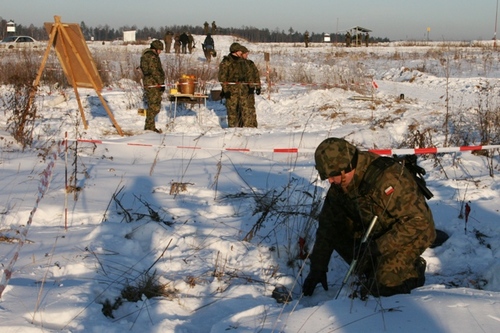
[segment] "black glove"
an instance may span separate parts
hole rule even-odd
[[[312,270],[308,275],[305,280],[303,286],[303,292],[304,296],[311,296],[313,293],[317,284],[320,282],[326,292],[328,289],[327,281],[326,272],[318,270]]]
[[[249,87],[249,94],[254,94],[255,88],[253,87]]]
[[[220,97],[221,99],[225,98],[225,93],[222,89],[220,93]]]
[[[223,93],[223,98],[228,99],[231,97],[231,92],[229,91],[226,92],[225,90]]]
[[[356,258],[360,259],[364,257],[370,257],[368,256],[376,257],[381,255],[376,242],[373,240],[358,244],[355,249],[355,253],[354,253]]]
[[[261,88],[259,87],[255,89],[255,93],[258,95],[262,94],[261,93]]]
[[[166,89],[165,86],[161,86],[160,89],[160,90],[162,93],[165,92]]]

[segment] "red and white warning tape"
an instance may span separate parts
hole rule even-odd
[[[123,144],[129,146],[136,146],[153,147],[158,146],[163,148],[186,149],[209,150],[223,151],[240,152],[258,152],[281,153],[315,153],[315,148],[300,148],[292,147],[270,148],[255,149],[240,147],[227,147],[219,148],[195,146],[180,146],[158,145],[142,143],[136,143],[132,142],[126,143],[110,141],[87,139],[77,139],[78,142],[100,144]],[[500,149],[500,145],[486,145],[482,146],[474,146],[446,147],[417,148],[399,149],[369,149],[366,150],[381,155],[402,155],[417,154],[415,155],[444,153],[473,151],[493,149]]]
[[[455,152],[461,152],[474,151],[494,149],[500,149],[500,145],[486,145],[482,146],[471,146],[449,147],[437,147],[425,148],[403,149],[371,149],[368,151],[381,155],[405,155],[414,154],[418,155],[427,154],[448,153]]]

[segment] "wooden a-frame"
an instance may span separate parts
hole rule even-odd
[[[101,94],[103,84],[82,33],[79,25],[72,23],[61,23],[59,16],[54,16],[55,23],[44,23],[45,28],[49,35],[49,41],[36,78],[33,84],[33,95],[39,83],[52,46],[54,46],[57,55],[67,79],[73,87],[85,130],[88,126],[83,108],[77,88],[93,88],[97,94],[102,104],[118,133],[123,137],[123,132],[114,117],[106,102]],[[32,99],[35,96],[30,96],[30,106]]]

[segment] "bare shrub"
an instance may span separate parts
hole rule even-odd
[[[12,90],[6,95],[4,103],[12,113],[7,122],[7,128],[12,134],[15,140],[21,144],[25,148],[31,145],[33,138],[33,132],[36,115],[36,105],[33,103],[30,104],[30,94],[34,94],[33,87],[23,84],[13,85]]]
[[[397,148],[406,148],[410,147],[413,148],[430,147],[434,147],[432,138],[433,138],[432,134],[435,132],[435,128],[420,128],[420,124],[416,123],[413,123],[408,126],[408,129],[404,139]]]
[[[39,53],[36,51],[30,52],[32,51],[24,50],[11,50],[2,54],[2,59],[0,62],[0,84],[10,84],[16,86],[27,86],[31,85],[36,76],[39,66],[40,66]]]
[[[110,67],[109,62],[110,61],[106,59],[114,59],[112,58],[108,58],[104,59],[97,55],[93,56],[96,67],[100,77],[103,84],[103,86],[110,86],[113,82],[112,68]]]

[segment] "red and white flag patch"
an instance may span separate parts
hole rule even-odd
[[[393,193],[394,192],[394,188],[391,186],[387,187],[384,191],[384,192],[387,196]]]

